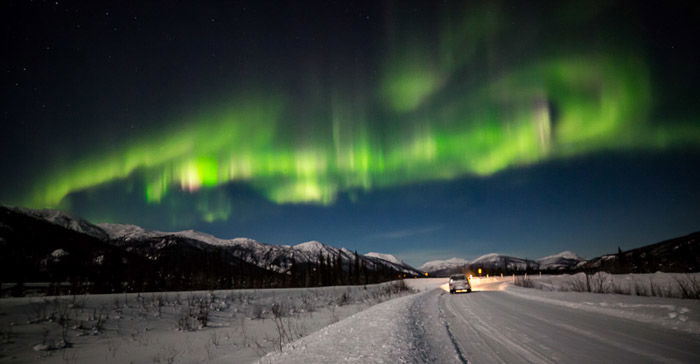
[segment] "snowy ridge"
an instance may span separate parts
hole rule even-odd
[[[324,258],[334,257],[340,254],[342,261],[346,262],[353,259],[352,254],[345,249],[337,249],[316,241],[306,242],[292,246],[286,245],[281,246],[265,244],[249,238],[242,238],[222,239],[207,233],[191,230],[171,232],[148,231],[135,225],[105,224],[99,225],[107,230],[111,239],[128,241],[132,240],[176,237],[186,239],[180,243],[187,244],[191,242],[195,244],[203,244],[225,248],[235,256],[247,262],[278,273],[287,273],[293,264],[318,263],[321,254]]]
[[[503,269],[523,271],[527,269],[550,270],[563,270],[572,269],[586,261],[571,251],[565,251],[560,253],[533,260],[516,257],[495,253],[491,253],[483,255],[471,261],[459,258],[453,258],[446,260],[436,260],[427,262],[420,267],[421,270],[430,273],[436,272],[442,274],[447,271],[459,269],[465,267],[473,269],[479,268],[490,269]]]
[[[399,265],[407,265],[407,264],[393,255],[374,252],[370,252],[363,255],[365,255],[365,256],[377,258]]]
[[[110,239],[140,239],[153,237],[162,235],[162,233],[155,231],[147,231],[141,227],[134,225],[122,224],[100,223],[96,225],[107,233]]]
[[[402,272],[411,274],[416,273],[421,273],[410,265],[399,259],[393,255],[389,254],[371,252],[363,255],[367,258],[382,260],[393,265],[396,269]]]
[[[570,251],[564,251],[557,254],[552,255],[544,257],[537,259],[539,265],[539,269],[544,270],[562,270],[569,269],[575,267],[582,262],[585,262],[585,259]]]
[[[44,209],[37,210],[18,207],[12,209],[18,212],[31,216],[35,218],[44,220],[53,224],[61,226],[65,228],[79,232],[104,240],[108,238],[108,236],[104,230],[82,219],[76,218],[64,212],[56,210]]]
[[[465,266],[469,264],[470,262],[464,259],[454,257],[446,260],[437,260],[429,261],[425,263],[419,267],[420,270],[426,272],[433,272],[441,270],[456,268]]]
[[[139,226],[126,224],[102,223],[95,225],[57,210],[14,209],[16,211],[58,225],[71,230],[87,234],[114,245],[127,246],[131,249],[147,250],[149,259],[158,259],[158,250],[172,248],[174,244],[180,244],[196,249],[204,249],[208,246],[221,248],[235,257],[264,269],[280,273],[289,273],[293,264],[318,264],[321,257],[329,264],[337,264],[339,260],[345,270],[355,263],[356,255],[347,249],[333,247],[317,241],[309,241],[294,245],[274,245],[262,243],[253,239],[241,237],[226,239],[222,239],[207,233],[191,230],[168,232],[147,230]],[[392,256],[386,255],[389,260],[371,256],[357,256],[365,267],[371,270],[387,269],[418,276],[420,272]]]
[[[562,252],[552,255],[544,257],[537,259],[537,261],[543,261],[557,259],[568,259],[579,260],[583,260],[585,259],[579,256],[575,253],[570,251],[562,251]]]
[[[327,250],[324,244],[321,243],[317,241],[309,241],[307,242],[300,243],[298,244],[291,247],[299,251],[311,254],[318,254],[322,251]]]
[[[529,268],[537,269],[539,265],[535,261],[510,256],[494,253],[490,253],[481,256],[471,262],[471,267],[477,267],[493,269],[503,268],[507,269],[522,270]]]

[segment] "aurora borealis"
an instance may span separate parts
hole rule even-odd
[[[394,193],[398,190],[455,188],[501,180],[509,174],[599,160],[609,155],[645,169],[658,164],[638,162],[639,156],[696,161],[700,147],[700,125],[689,87],[697,82],[697,74],[677,74],[693,69],[698,54],[688,42],[692,13],[679,4],[669,4],[660,10],[632,3],[490,2],[377,2],[345,4],[254,3],[186,5],[164,10],[151,4],[119,9],[96,6],[72,8],[68,5],[11,3],[4,5],[9,46],[15,58],[4,62],[13,82],[4,86],[3,167],[7,184],[0,197],[3,204],[71,210],[91,219],[140,224],[163,230],[195,227],[229,236],[246,235],[281,244],[285,237],[268,234],[269,220],[297,222],[279,231],[295,230],[295,238],[336,240],[359,249],[376,243],[371,236],[383,236],[378,223],[362,241],[353,241],[351,229],[339,226],[337,235],[318,232],[312,216],[328,214],[339,225],[352,224],[365,205],[384,202],[368,210],[398,214],[386,229],[445,224],[420,217],[400,217],[406,201]],[[447,241],[489,240],[493,250],[500,250],[496,240],[445,227],[443,252],[456,250]],[[607,196],[606,185],[627,184],[600,173],[598,180],[584,188],[595,196]],[[519,193],[537,195],[548,182],[534,180]],[[691,185],[698,177],[680,166],[678,184]],[[437,217],[449,203],[438,199],[427,204]],[[680,191],[689,204],[698,200],[698,188]],[[465,202],[464,209],[488,209],[492,203]],[[611,244],[624,233],[618,230],[600,238]],[[691,219],[700,215],[697,207],[684,209]],[[596,251],[581,239],[581,253]],[[670,15],[683,18],[672,26],[665,22]],[[420,244],[409,239],[410,251],[420,251]],[[650,204],[648,219],[660,208]],[[589,173],[599,174],[595,161]],[[568,209],[565,203],[548,209]],[[561,243],[545,233],[551,244]],[[554,227],[562,235],[567,226]]]

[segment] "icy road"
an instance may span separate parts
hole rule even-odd
[[[580,293],[549,292],[512,286],[507,280],[492,279],[479,281],[475,279],[473,283],[475,291],[469,294],[451,295],[445,291],[445,280],[417,280],[410,283],[422,292],[386,302],[354,315],[288,345],[281,351],[261,358],[260,363],[329,363],[342,362],[365,363],[553,363],[630,362],[700,363],[700,304],[695,300],[687,300]]]

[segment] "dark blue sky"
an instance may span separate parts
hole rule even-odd
[[[700,218],[700,169],[700,153],[672,150],[662,153],[603,153],[587,157],[547,162],[540,165],[509,170],[484,178],[467,177],[449,181],[414,184],[343,195],[330,207],[301,204],[274,205],[243,185],[228,186],[238,202],[230,219],[222,222],[185,224],[171,228],[189,228],[208,232],[220,237],[251,237],[263,242],[278,244],[294,244],[309,240],[317,240],[361,252],[377,251],[395,254],[411,264],[419,265],[429,260],[459,257],[471,259],[491,251],[534,259],[568,249],[588,258],[640,246],[697,231]],[[102,192],[75,196],[77,214],[94,217],[95,221],[114,221],[111,216],[121,216],[120,222],[137,223],[152,229],[166,229],[171,223],[172,211],[180,211],[167,206],[149,206],[140,201],[140,195],[135,193],[131,202],[100,204],[111,193],[108,188]]]
[[[588,257],[647,244],[700,230],[700,123],[698,119],[698,7],[686,2],[564,1],[406,2],[196,2],[163,7],[155,3],[123,5],[9,1],[0,6],[5,37],[0,134],[1,204],[62,209],[96,222],[129,223],[164,231],[196,229],[222,237],[246,236],[266,243],[293,244],[314,239],[353,250],[392,253],[412,264],[455,256],[469,259],[492,252],[535,258],[568,249]]]

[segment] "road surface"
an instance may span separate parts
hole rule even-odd
[[[434,290],[415,302],[415,314],[421,316],[441,315],[447,335],[456,352],[458,361],[480,363],[516,363],[520,362],[551,363],[633,362],[700,363],[700,341],[697,336],[688,334],[646,323],[524,298],[499,289],[501,282],[482,285],[477,291],[467,294],[451,295],[440,290]],[[425,336],[430,345],[436,346],[431,337],[439,337],[440,325],[423,325],[436,331]],[[435,359],[448,359],[443,356]]]
[[[598,299],[601,306],[608,306],[608,301],[618,299],[615,307],[630,308],[650,307],[667,311],[680,309],[694,319],[689,313],[700,309],[698,301],[571,293],[566,296],[567,302],[537,297],[547,293],[538,290],[515,287],[501,280],[474,285],[473,293],[450,295],[444,286],[380,304],[289,345],[282,353],[274,353],[263,358],[260,362],[311,363],[321,362],[406,363],[662,363],[700,363],[700,333],[694,323],[688,321],[677,327],[666,325],[647,314],[627,315],[615,308],[585,309],[594,302],[579,303],[577,299],[585,300]]]

